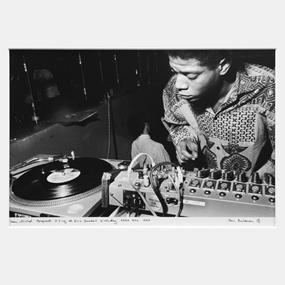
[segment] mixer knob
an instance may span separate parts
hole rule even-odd
[[[217,180],[217,179],[221,178],[222,172],[221,170],[214,170],[210,172],[210,178],[213,179]]]
[[[210,169],[201,169],[203,170],[199,170],[197,174],[197,177],[201,178],[205,178],[209,176],[210,173]]]
[[[250,177],[249,181],[253,183],[257,183],[257,184],[261,183],[259,175],[257,172],[253,172]]]
[[[273,175],[269,173],[265,173],[264,176],[264,182],[269,185],[275,185],[275,179]]]
[[[228,171],[230,172],[226,172],[225,177],[226,180],[228,181],[232,181],[235,177],[234,171]]]
[[[237,181],[242,182],[246,182],[247,180],[247,178],[245,172],[242,172],[238,174],[236,178]]]

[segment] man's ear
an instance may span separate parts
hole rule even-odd
[[[226,74],[229,70],[231,66],[231,62],[225,59],[222,59],[220,62],[218,67],[220,72],[220,75],[226,75]]]

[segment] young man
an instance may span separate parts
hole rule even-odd
[[[266,172],[274,175],[275,111],[275,82],[273,70],[263,66],[248,64],[238,67],[233,65],[229,52],[225,50],[193,50],[185,51],[176,50],[168,52],[170,68],[175,74],[169,81],[163,92],[163,98],[165,114],[164,119],[176,149],[177,158],[180,163],[195,159],[200,155],[204,156],[207,163],[206,167],[224,169],[228,171],[233,170],[238,173],[245,172],[249,176],[253,171],[257,171],[261,177]]]
[[[165,162],[166,161],[170,162],[170,157],[162,144],[152,140],[150,135],[151,131],[150,125],[144,118],[141,114],[134,115],[136,116],[131,116],[128,120],[128,127],[131,134],[134,139],[132,143],[131,150],[131,155],[132,159],[140,153],[146,153],[150,155],[153,159],[155,163]],[[145,160],[143,157],[139,159],[140,165],[141,168],[145,162],[150,163],[149,159]]]

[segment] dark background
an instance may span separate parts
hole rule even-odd
[[[109,126],[107,100],[106,94],[112,94],[110,98],[114,120],[112,127],[112,152],[111,157],[123,159],[129,158],[129,149],[125,146],[130,144],[131,139],[126,127],[127,118],[135,114],[145,114],[152,125],[152,138],[164,144],[171,157],[175,160],[175,155],[172,144],[167,141],[167,132],[159,120],[163,116],[162,91],[170,75],[167,56],[165,50],[21,50],[10,50],[10,136],[11,144],[10,155],[15,163],[39,153],[49,153],[68,152],[71,148],[76,150],[79,155],[106,157],[106,148],[110,137],[107,133]],[[79,128],[58,126],[51,128],[64,115],[85,110],[92,108],[98,109],[99,117],[97,122]],[[262,64],[275,69],[275,50],[232,50],[237,61]],[[40,80],[34,77],[35,72],[43,69],[47,70],[52,74],[51,78]],[[50,92],[55,96],[51,98],[46,95]],[[87,96],[84,95],[83,86],[85,85]],[[26,64],[27,72],[25,72],[24,63]],[[38,121],[33,120],[36,114]],[[33,111],[32,100],[35,107]],[[85,139],[84,144],[81,137]]]
[[[32,119],[33,111],[31,107],[31,103],[27,98],[32,93],[35,104],[35,110],[40,121],[44,121],[46,117],[51,117],[54,109],[59,107],[59,103],[55,104],[51,104],[51,99],[44,98],[45,89],[53,85],[57,86],[61,98],[60,105],[73,105],[74,109],[100,105],[103,101],[107,90],[114,88],[114,97],[118,97],[123,96],[131,92],[135,93],[139,89],[147,89],[147,94],[155,92],[157,96],[152,96],[152,99],[160,102],[160,98],[162,89],[170,75],[169,70],[167,57],[164,50],[10,50],[10,132],[12,136],[18,128],[34,124]],[[239,60],[257,63],[275,68],[275,50],[235,50],[235,55]],[[53,80],[46,80],[46,82],[37,82],[33,77],[34,70],[47,69],[53,74]],[[84,97],[83,88],[84,82],[87,93],[87,99]],[[24,72],[23,64],[25,61],[27,68],[27,73]],[[82,65],[79,64],[79,54],[81,57]],[[37,89],[41,88],[40,93]],[[29,86],[30,79],[31,89]],[[102,69],[100,73],[100,65]]]
[[[10,131],[12,136],[17,128],[33,124],[32,118],[33,114],[31,103],[27,98],[32,93],[35,105],[35,110],[40,121],[50,118],[57,107],[65,105],[72,105],[73,109],[87,108],[93,106],[97,106],[103,103],[105,98],[106,93],[111,87],[114,91],[114,98],[120,97],[132,92],[136,92],[140,89],[153,87],[162,89],[168,77],[168,64],[167,59],[164,53],[160,51],[146,50],[141,51],[133,50],[23,50],[10,50]],[[39,83],[33,77],[34,70],[47,69],[53,74],[54,79]],[[45,89],[56,84],[60,95],[56,100],[44,98]],[[83,92],[83,86],[84,82],[87,93],[86,99]],[[25,61],[28,72],[25,73],[23,65]],[[83,65],[79,65],[79,54]],[[52,101],[57,101],[56,104],[51,104]],[[41,88],[40,92],[37,91]]]

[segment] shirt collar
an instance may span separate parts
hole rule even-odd
[[[141,134],[137,139],[141,140],[150,139],[150,135],[148,134]]]
[[[264,75],[249,75],[247,71],[248,68],[251,68],[251,65],[247,64],[244,70],[240,71],[237,72],[235,82],[233,86],[229,92],[230,92],[225,101],[222,105],[220,109],[221,112],[221,110],[226,108],[230,105],[234,104],[235,106],[245,102],[251,99],[257,95],[260,91],[260,90],[264,88],[267,83],[267,80],[266,80]]]

